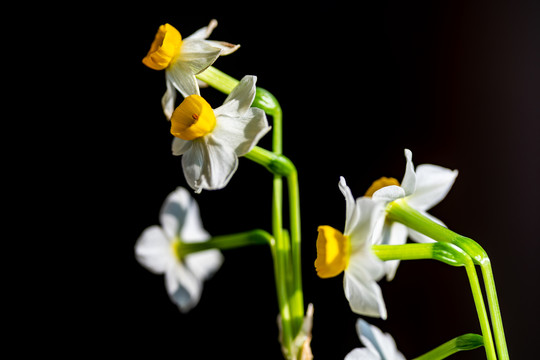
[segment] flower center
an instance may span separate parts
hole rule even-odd
[[[181,242],[179,237],[175,237],[171,243],[171,249],[173,253],[178,260],[181,260],[182,256],[181,257],[180,246]]]
[[[398,180],[394,178],[390,177],[390,178],[386,177],[382,177],[377,180],[373,182],[371,186],[369,187],[364,196],[368,197],[372,197],[373,194],[377,191],[385,187],[394,185],[399,186],[400,186],[400,184]]]
[[[171,117],[171,133],[176,137],[186,140],[193,140],[201,137],[211,132],[215,128],[216,120],[213,110],[206,100],[198,95],[190,95],[176,108]]]
[[[166,68],[178,57],[182,43],[182,37],[178,30],[168,23],[160,26],[153,42],[152,43],[149,51],[142,61],[145,65],[155,70],[162,70]]]
[[[317,252],[317,258],[315,261],[315,266],[318,276],[322,278],[328,278],[337,276],[347,268],[350,256],[350,240],[349,236],[344,235],[339,231],[329,226],[318,226],[318,232],[319,232],[316,244]]]

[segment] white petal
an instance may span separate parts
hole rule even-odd
[[[361,319],[359,319],[356,324],[357,330],[363,344],[367,346],[373,353],[378,353],[381,358],[396,360],[404,359],[403,355],[397,350],[395,342],[391,335],[384,333],[378,328]]]
[[[361,341],[371,353],[375,354],[379,357],[381,357],[382,349],[379,343],[379,341],[383,335],[381,331],[376,327],[370,324],[362,319],[358,319],[356,323],[356,327],[357,333]]]
[[[180,61],[176,61],[175,63],[170,66],[166,69],[166,74],[167,78],[181,94],[184,98],[194,94],[200,95],[200,92],[197,83],[195,75],[191,69],[188,65]]]
[[[376,354],[375,354],[368,349],[366,348],[356,348],[347,354],[344,360],[380,360],[381,358]]]
[[[169,268],[165,274],[166,289],[171,299],[178,307],[181,312],[187,312],[198,304],[202,291],[202,281],[198,279],[194,274],[181,264],[177,264],[176,266]]]
[[[387,203],[391,202],[398,199],[406,196],[406,192],[402,187],[394,185],[390,185],[385,187],[378,190],[373,194],[372,199],[376,201],[381,201]]]
[[[223,262],[223,256],[219,250],[212,249],[191,254],[185,257],[185,263],[186,265],[197,278],[201,280],[205,280],[209,278],[219,269]]]
[[[377,259],[379,263],[373,258],[363,256],[357,257],[355,256],[350,259],[349,267],[345,270],[344,283],[344,287],[345,295],[348,300],[353,312],[366,316],[379,317],[386,320],[387,314],[380,286],[375,282],[381,277],[384,272],[382,262]]]
[[[406,168],[404,176],[402,181],[401,186],[404,190],[407,196],[414,193],[416,188],[416,175],[414,170],[414,166],[412,160],[412,153],[409,149],[405,149],[406,164]]]
[[[217,116],[216,123],[216,127],[212,133],[212,137],[229,148],[233,149],[237,156],[242,156],[249,152],[271,128],[268,124],[265,112],[257,108],[251,108],[242,116],[236,117],[232,117],[222,114]]]
[[[202,179],[203,169],[206,165],[205,154],[205,146],[204,140],[196,140],[192,142],[191,147],[183,154],[182,161],[182,166],[184,175],[189,185],[196,193],[200,193],[203,187],[203,183],[204,179]]]
[[[385,230],[381,244],[388,245],[402,245],[406,243],[408,234],[408,228],[404,225],[400,223],[394,222],[389,226],[385,226]],[[386,275],[386,280],[389,281],[393,280],[394,277],[400,262],[399,260],[393,260],[389,261],[385,261],[384,263]]]
[[[212,46],[210,42],[203,40],[184,40],[180,51],[180,55],[177,62],[181,62],[190,69],[192,74],[199,74],[213,64],[219,56],[222,49]]]
[[[243,77],[239,83],[231,92],[225,100],[222,106],[214,110],[217,117],[220,114],[225,114],[231,116],[236,116],[244,114],[251,106],[255,97],[256,91],[256,83],[257,77],[248,75]]]
[[[355,206],[350,221],[346,223],[345,231],[344,234],[350,236],[351,240],[352,252],[354,253],[359,251],[363,251],[366,243],[371,239],[372,233],[372,226],[374,225],[373,218],[374,212],[378,204],[370,198],[365,197],[356,198]]]
[[[201,28],[194,33],[184,39],[184,41],[190,39],[194,40],[192,39],[202,40],[206,39],[211,35],[212,31],[216,28],[218,24],[217,20],[213,19],[212,19],[209,24],[209,25],[202,28]]]
[[[191,147],[192,146],[192,142],[188,140],[184,140],[176,137],[173,139],[172,146],[172,151],[173,155],[178,156],[183,154],[188,151]]]
[[[186,212],[183,223],[180,230],[180,238],[183,242],[187,243],[198,242],[202,242],[208,240],[210,236],[203,227],[198,204],[191,196],[190,201],[187,207]]]
[[[173,239],[179,235],[186,218],[187,213],[191,202],[194,201],[187,190],[179,186],[177,189],[169,194],[165,200],[160,211],[159,218],[164,232],[168,238]]]
[[[173,253],[171,250],[171,242],[164,233],[158,226],[153,226],[144,230],[135,245],[135,252],[138,262],[150,271],[157,274],[164,273],[168,267],[175,263],[175,258]]]
[[[412,195],[407,198],[408,203],[417,210],[425,211],[430,209],[441,201],[447,194],[451,188],[458,174],[458,170],[452,170],[439,166],[428,164],[418,165],[416,172],[416,190]]]
[[[346,206],[346,211],[345,230],[344,228],[345,234],[349,234],[351,229],[350,228],[352,224],[356,224],[358,221],[358,219],[353,219],[354,214],[359,215],[356,211],[356,203],[354,198],[350,189],[347,185],[346,181],[344,177],[340,177],[340,180],[338,186],[340,190],[345,198]]]
[[[228,183],[238,167],[238,157],[235,152],[235,149],[229,147],[227,142],[210,134],[208,137],[207,148],[208,162],[203,171],[203,177],[207,185],[206,190],[216,190],[224,188]]]
[[[236,170],[238,166],[238,158],[233,149],[229,148],[226,143],[221,142],[219,138],[214,138],[213,133],[206,136],[204,139],[193,141],[192,147],[183,156],[182,162],[185,176],[190,186],[198,193],[204,189],[209,190],[216,190],[225,187]]]
[[[221,41],[206,40],[212,46],[220,49],[221,51],[220,56],[224,56],[229,55],[233,53],[240,48],[240,44],[232,44],[227,42]]]
[[[170,120],[170,119],[175,108],[176,94],[176,92],[173,85],[168,76],[166,76],[166,91],[163,96],[161,100],[163,111],[167,119]]]

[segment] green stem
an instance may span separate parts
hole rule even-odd
[[[245,155],[246,158],[255,162],[263,166],[269,171],[275,175],[279,176],[280,178],[283,176],[289,176],[291,172],[296,172],[294,165],[288,158],[283,155],[280,155],[262,148],[255,146],[250,152]]]
[[[460,351],[464,351],[471,350],[475,349],[483,345],[483,339],[481,335],[473,334],[465,334],[453,339],[422,355],[413,360],[439,360],[444,359]]]
[[[405,199],[399,199],[390,203],[387,207],[387,218],[391,221],[397,221],[437,241],[451,243],[463,249],[481,268],[487,295],[490,313],[493,324],[493,328],[497,350],[499,356],[501,360],[505,360],[509,359],[500,309],[490,260],[485,251],[480,245],[473,240],[458,234],[434,222],[417,211],[408,205]]]
[[[486,354],[488,359],[493,360],[497,359],[487,312],[485,306],[480,285],[474,264],[470,256],[461,249],[453,244],[435,242],[437,243],[427,243],[396,245],[373,245],[372,250],[382,261],[397,260],[407,260],[434,259],[453,266],[465,266],[471,289],[483,336],[486,340],[485,345]]]
[[[300,217],[297,172],[291,161],[282,155],[282,110],[276,98],[270,92],[257,86],[253,106],[260,108],[273,117],[273,127],[272,152],[256,147],[249,153],[245,157],[265,167],[274,174],[273,183],[272,212],[272,230],[275,240],[275,245],[272,252],[274,256],[274,266],[282,326],[282,344],[288,354],[293,354],[292,345],[294,334],[298,333],[302,325],[304,313],[300,253]],[[229,95],[240,81],[211,66],[196,77],[219,91]],[[287,177],[289,192],[291,239],[290,243],[288,236],[284,236],[282,215],[283,211],[283,176]],[[292,277],[292,289],[287,287],[287,274]]]
[[[463,236],[459,235],[453,239],[452,242],[453,243],[475,256],[475,261],[481,268],[483,278],[490,311],[498,354],[501,360],[509,360],[509,355],[507,347],[502,319],[491,263],[490,259],[484,249],[477,243],[473,240]]]
[[[304,315],[304,305],[302,279],[301,250],[301,230],[300,217],[299,190],[297,172],[293,165],[293,169],[287,177],[289,200],[289,206],[291,234],[292,268],[294,276],[293,281],[293,286],[294,290],[292,294],[293,324],[293,328],[295,334],[299,332],[302,326]]]
[[[273,144],[272,148],[274,153],[278,154],[278,155],[282,153],[282,110],[276,98],[269,92],[263,88],[257,87],[255,97],[253,102],[253,106],[260,108],[273,117]],[[238,85],[240,81],[234,78],[212,66],[210,66],[205,71],[195,76],[200,80],[219,91],[225,94],[230,94],[234,88]]]
[[[239,80],[236,79],[211,66],[204,71],[195,76],[200,80],[206,83],[217,90],[226,94],[230,94],[233,89],[239,84]]]
[[[281,320],[282,332],[282,347],[290,354],[292,354],[293,336],[291,320],[292,319],[288,293],[286,276],[289,268],[287,260],[287,253],[289,246],[286,242],[287,239],[283,236],[283,221],[282,217],[283,209],[282,203],[283,193],[282,178],[278,175],[274,175],[273,184],[272,211],[272,231],[276,241],[275,252],[275,274]]]
[[[197,252],[212,249],[217,249],[224,250],[236,248],[253,245],[272,245],[274,241],[270,234],[260,229],[234,234],[211,237],[208,241],[202,242],[189,243],[179,242],[177,246],[177,251],[180,256],[185,256]]]

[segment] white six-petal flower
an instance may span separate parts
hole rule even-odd
[[[355,200],[344,178],[340,177],[339,187],[346,200],[346,217],[344,235],[350,237],[350,256],[347,267],[344,271],[344,291],[353,312],[363,315],[386,319],[387,313],[381,290],[377,282],[384,276],[384,263],[371,251],[372,237],[378,237],[381,230],[380,226],[373,215],[381,211],[381,204],[366,197],[361,197]]]
[[[446,196],[453,184],[458,174],[458,170],[452,170],[439,166],[428,164],[418,165],[415,171],[412,159],[412,152],[405,148],[406,168],[404,176],[400,186],[392,185],[384,187],[374,192],[372,196],[373,200],[387,204],[395,200],[403,198],[412,207],[419,211],[426,216],[442,225],[445,225],[440,221],[426,212],[439,203]],[[386,212],[380,212],[376,215],[383,228],[382,234],[378,239],[374,237],[374,244],[402,245],[406,243],[408,237],[417,242],[433,242],[434,240],[418,232],[408,228],[404,225],[396,222],[388,224],[385,220]],[[388,282],[394,278],[399,262],[398,260],[385,262],[386,275]]]
[[[215,128],[207,134],[192,140],[186,140],[176,137],[173,142],[172,151],[174,155],[183,155],[182,164],[184,174],[189,185],[198,193],[204,189],[209,190],[221,189],[227,185],[238,166],[238,157],[247,154],[271,128],[268,124],[265,112],[258,108],[251,107],[256,91],[256,76],[245,76],[224,101],[223,105],[213,110],[215,117]]]
[[[239,46],[227,42],[207,40],[213,30],[218,25],[215,19],[210,21],[209,25],[200,29],[193,34],[183,39],[179,31],[170,24],[161,25],[147,54],[142,60],[145,65],[155,70],[165,70],[166,78],[166,91],[162,99],[162,107],[166,116],[169,120],[173,112],[177,89],[184,97],[194,94],[199,94],[198,81],[195,76],[211,66],[219,56],[227,55],[237,50]]]
[[[173,302],[177,305],[181,312],[187,312],[197,305],[201,296],[203,281],[212,276],[221,266],[223,259],[221,253],[216,249],[202,251],[184,256],[180,259],[177,253],[177,245],[179,241],[187,243],[207,241],[211,236],[204,230],[200,217],[198,205],[186,189],[179,187],[166,198],[159,215],[161,226],[156,225],[145,229],[137,241],[135,248],[136,257],[140,264],[153,273],[165,275],[165,283],[167,292]]]
[[[169,120],[173,111],[176,98],[176,88],[184,98],[193,94],[200,94],[198,82],[195,76],[202,72],[214,63],[218,57],[228,55],[237,50],[240,46],[221,41],[206,40],[217,26],[217,21],[213,18],[208,26],[201,28],[191,35],[183,39],[179,55],[165,70],[166,78],[166,91],[161,100],[164,113]]]
[[[361,348],[357,348],[351,351],[345,358],[345,360],[406,360],[402,353],[398,351],[394,339],[388,333],[384,333],[378,328],[368,323],[362,319],[358,319],[356,325],[357,332],[362,342],[367,347]]]

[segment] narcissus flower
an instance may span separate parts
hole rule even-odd
[[[195,75],[200,73],[213,64],[217,57],[230,54],[238,49],[240,45],[234,45],[226,42],[206,40],[217,25],[217,20],[211,20],[209,25],[200,29],[190,36],[183,38],[178,30],[170,24],[165,24],[160,26],[148,53],[142,60],[145,65],[155,70],[165,70],[167,91],[161,100],[166,117],[170,119],[176,97],[175,87],[184,97],[194,94],[199,94],[199,89]]]
[[[386,319],[387,313],[380,287],[376,282],[384,276],[384,263],[371,250],[372,238],[380,236],[381,226],[377,227],[375,214],[383,210],[382,204],[378,203],[367,197],[362,197],[355,200],[343,177],[340,180],[339,187],[346,200],[346,216],[344,233],[329,226],[320,226],[317,241],[317,257],[315,265],[318,276],[322,278],[335,277],[344,271],[344,291],[352,310],[358,314]]]
[[[453,184],[458,174],[457,170],[453,170],[430,164],[424,164],[417,166],[416,171],[412,162],[412,152],[405,148],[406,166],[405,173],[401,185],[397,179],[383,177],[374,182],[364,196],[373,198],[373,200],[387,204],[395,200],[402,198],[411,206],[426,216],[442,225],[441,221],[428,214],[427,211],[436,205],[446,196]],[[397,222],[390,223],[386,221],[385,212],[377,213],[379,223],[384,224],[382,236],[374,240],[376,244],[383,244],[398,245],[405,244],[408,236],[413,240],[419,242],[433,242],[434,240]],[[393,279],[399,264],[398,260],[384,262],[388,281]]]
[[[199,301],[202,291],[203,281],[212,276],[221,266],[223,259],[221,253],[215,249],[182,255],[179,250],[179,242],[188,243],[207,241],[210,237],[202,226],[198,205],[186,189],[179,187],[166,198],[159,215],[161,226],[152,226],[143,231],[136,244],[135,249],[136,257],[140,264],[153,273],[165,275],[165,283],[167,292],[173,302],[177,305],[181,312],[186,312],[192,309]]]
[[[361,319],[358,319],[356,324],[357,332],[362,342],[367,347],[361,348],[357,348],[351,351],[345,358],[345,360],[406,360],[402,353],[397,350],[395,342],[391,335],[384,333],[378,328]]]
[[[204,189],[213,190],[225,187],[236,170],[238,165],[238,157],[247,154],[270,129],[266,116],[263,110],[251,107],[256,91],[256,76],[245,76],[229,95],[221,106],[214,109],[199,95],[190,95],[178,106],[172,115],[171,122],[171,132],[175,137],[172,148],[173,155],[183,155],[182,164],[184,174],[189,185],[198,193]]]

